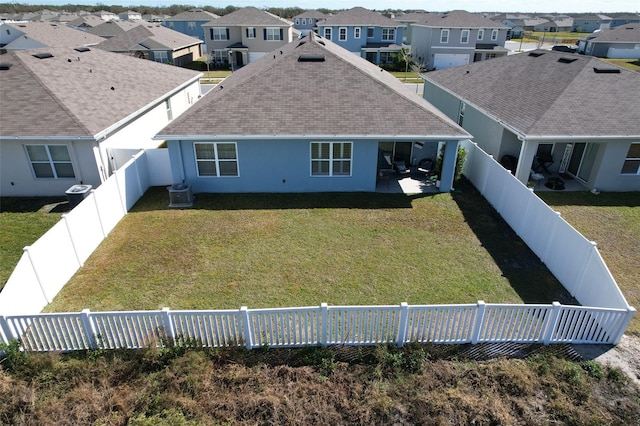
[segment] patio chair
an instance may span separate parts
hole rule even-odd
[[[395,161],[393,165],[396,172],[401,175],[408,174],[410,171],[406,166],[404,162],[405,161]]]

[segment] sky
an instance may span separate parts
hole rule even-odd
[[[388,8],[399,9],[421,9],[429,11],[444,11],[460,9],[472,12],[495,11],[500,12],[582,13],[640,12],[640,0],[527,0],[523,1],[509,0],[369,0],[365,1],[341,0],[228,0],[203,2],[196,0],[121,0],[117,1],[47,0],[29,0],[26,4],[48,4],[52,5],[79,4],[93,5],[100,4],[108,5],[113,4],[127,7],[140,5],[151,6],[169,6],[173,4],[185,4],[199,6],[225,7],[229,5],[240,7],[253,6],[260,8],[277,7],[299,7],[305,9],[325,8],[330,9],[346,9],[357,6],[361,6],[373,10],[383,10]]]

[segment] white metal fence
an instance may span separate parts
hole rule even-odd
[[[172,311],[167,308],[160,311],[114,312],[91,312],[4,316],[0,317],[0,328],[4,339],[20,338],[25,351],[67,351],[76,350],[155,347],[179,344],[186,344],[199,347],[245,346],[249,349],[260,347],[296,347],[310,345],[360,345],[393,344],[401,346],[408,342],[457,344],[507,342],[530,343],[603,343],[610,344],[618,342],[632,315],[628,310],[593,308],[559,305],[514,305],[486,304],[481,301],[476,304],[462,305],[434,305],[410,306],[404,303],[398,306],[328,306],[273,309],[250,309],[206,311]]]
[[[517,179],[470,141],[464,145],[468,155],[464,173],[516,232],[542,260],[563,285],[584,306],[548,305],[507,305],[478,303],[467,305],[379,306],[330,306],[273,309],[201,311],[181,311],[93,312],[39,314],[126,213],[153,183],[168,177],[162,171],[154,178],[152,157],[142,153],[136,155],[25,252],[0,296],[0,342],[19,337],[25,349],[34,351],[129,348],[163,345],[184,341],[207,347],[234,346],[259,347],[265,345],[276,347],[291,347],[309,345],[365,345],[387,343],[402,345],[407,342],[460,343],[505,342],[534,343],[618,343],[635,312],[627,303],[593,242],[588,241]],[[164,170],[168,159],[162,157],[158,170]]]

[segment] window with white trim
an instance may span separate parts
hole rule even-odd
[[[367,30],[367,38],[373,38],[374,36],[374,27],[368,27]]]
[[[354,38],[356,39],[360,39],[361,35],[361,27],[354,27]]]
[[[306,22],[306,18],[302,18],[302,25],[306,25],[307,23]]]
[[[463,125],[465,110],[466,105],[464,102],[460,102],[459,108],[458,119],[457,124],[461,126]]]
[[[461,30],[461,34],[460,43],[463,44],[467,44],[469,40],[469,38],[470,30],[466,29],[462,29],[464,30]]]
[[[640,143],[631,143],[622,168],[621,173],[622,174],[640,175]]]
[[[196,23],[192,21],[189,21],[187,24],[188,29],[191,30],[195,30],[196,26]]]
[[[450,30],[448,29],[442,29],[441,32],[440,42],[443,43],[448,43]]]
[[[237,148],[235,142],[194,142],[194,147],[197,169],[197,173],[199,177],[215,177],[238,176],[238,167]]]
[[[324,38],[328,40],[331,40],[332,27],[325,27],[324,32]]]
[[[256,37],[256,32],[254,27],[248,27],[247,29],[246,27],[246,32],[247,38],[252,39]]]
[[[282,40],[281,32],[281,28],[266,28],[265,33],[265,40],[270,41],[277,41]]]
[[[352,142],[311,142],[311,176],[351,176],[352,149]]]
[[[396,29],[394,28],[382,28],[382,40],[385,41],[394,41],[396,36]]]
[[[491,35],[491,41],[496,41],[498,38],[498,31],[497,29],[493,29]]]
[[[167,63],[168,61],[168,56],[167,51],[154,51],[153,53],[154,61],[163,63]]]
[[[75,175],[72,162],[66,145],[26,145],[25,148],[35,177],[39,179],[74,179]]]
[[[340,27],[339,30],[339,41],[346,41],[347,39],[347,28],[345,27]]]
[[[296,18],[295,21],[295,25],[300,25],[300,21],[299,18]]]
[[[228,33],[227,28],[221,28],[217,27],[219,28],[210,28],[210,36],[211,40],[226,40],[228,39],[227,34]]]
[[[484,38],[484,29],[479,29],[478,31],[477,40],[483,40]]]
[[[209,54],[211,54],[212,60],[214,63],[219,64],[223,63],[228,60],[228,54],[226,50],[214,50]]]

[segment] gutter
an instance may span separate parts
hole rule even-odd
[[[434,141],[457,140],[467,140],[472,139],[467,135],[378,135],[374,134],[368,135],[341,134],[331,135],[324,134],[320,135],[305,134],[293,135],[229,135],[166,135],[158,134],[152,138],[158,140],[204,141],[213,140],[228,140],[232,141],[243,140],[272,140],[276,138],[280,140],[312,139],[317,140],[325,140],[338,138],[351,140],[356,139],[391,139],[394,141]]]

